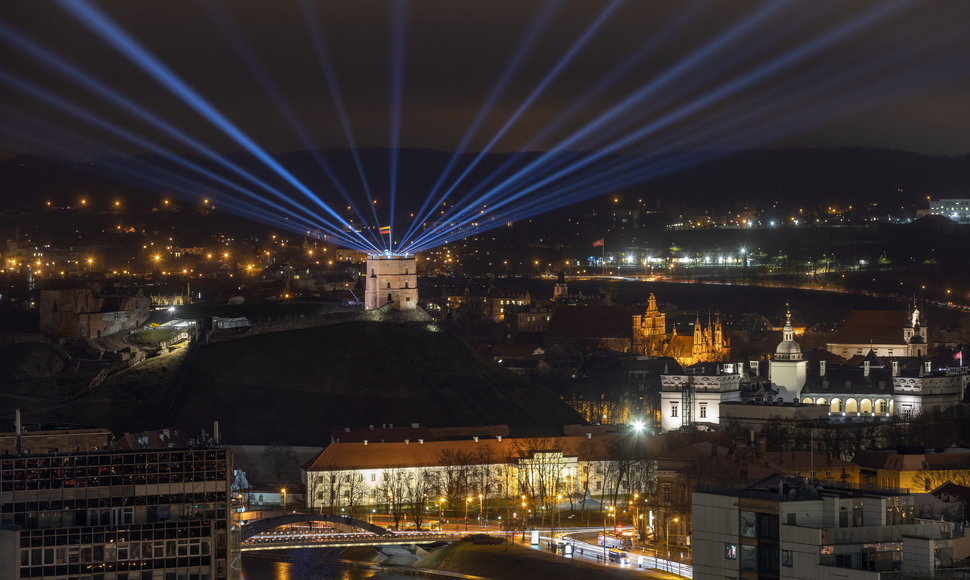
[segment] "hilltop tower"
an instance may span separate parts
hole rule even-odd
[[[414,256],[382,254],[368,256],[366,264],[366,278],[364,300],[364,306],[366,310],[376,309],[392,303],[401,309],[413,309],[417,307],[418,297],[416,269],[416,260]]]

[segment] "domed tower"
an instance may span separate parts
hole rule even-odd
[[[779,391],[779,395],[786,403],[797,399],[806,381],[807,362],[803,358],[800,346],[794,339],[794,331],[792,326],[790,309],[786,304],[786,323],[783,329],[783,339],[777,347],[773,358],[770,362],[769,375],[774,387]]]

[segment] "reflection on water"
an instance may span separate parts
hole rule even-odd
[[[290,562],[266,559],[261,557],[246,556],[242,557],[242,580],[320,580],[319,576],[300,577],[294,573],[293,566]],[[331,580],[415,580],[416,576],[398,574],[358,568],[338,567],[332,575],[322,577]]]

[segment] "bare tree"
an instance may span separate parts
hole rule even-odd
[[[376,490],[381,500],[387,504],[388,511],[392,518],[395,528],[400,527],[400,522],[406,514],[406,503],[408,499],[408,491],[413,474],[410,470],[403,468],[388,468],[381,473],[381,478]]]
[[[318,472],[317,476],[313,478],[314,485],[312,490],[310,490],[310,508],[319,506],[321,513],[335,513],[341,506],[345,478],[334,464],[326,467],[323,471]],[[315,506],[313,502],[317,502]]]
[[[356,516],[364,499],[366,491],[366,486],[363,474],[352,472],[344,476],[343,493],[348,516]]]
[[[435,490],[436,478],[434,472],[427,470],[421,470],[413,474],[413,477],[409,478],[406,492],[407,508],[407,512],[412,522],[414,522],[416,529],[420,530],[425,517],[429,503],[435,495]]]
[[[265,448],[262,454],[262,461],[273,477],[276,483],[287,481],[288,472],[294,469],[298,466],[298,462],[292,448],[283,441],[276,441]]]
[[[439,455],[439,468],[437,472],[439,477],[438,486],[441,493],[454,505],[465,502],[469,492],[472,468],[474,457],[469,453],[459,450],[444,449]]]

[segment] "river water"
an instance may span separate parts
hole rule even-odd
[[[250,556],[243,556],[242,561],[242,580],[303,580],[306,576],[301,577],[292,563],[281,560]],[[314,575],[309,577],[315,580],[364,580],[414,580],[419,577],[365,569],[339,566],[333,575],[321,577]]]

